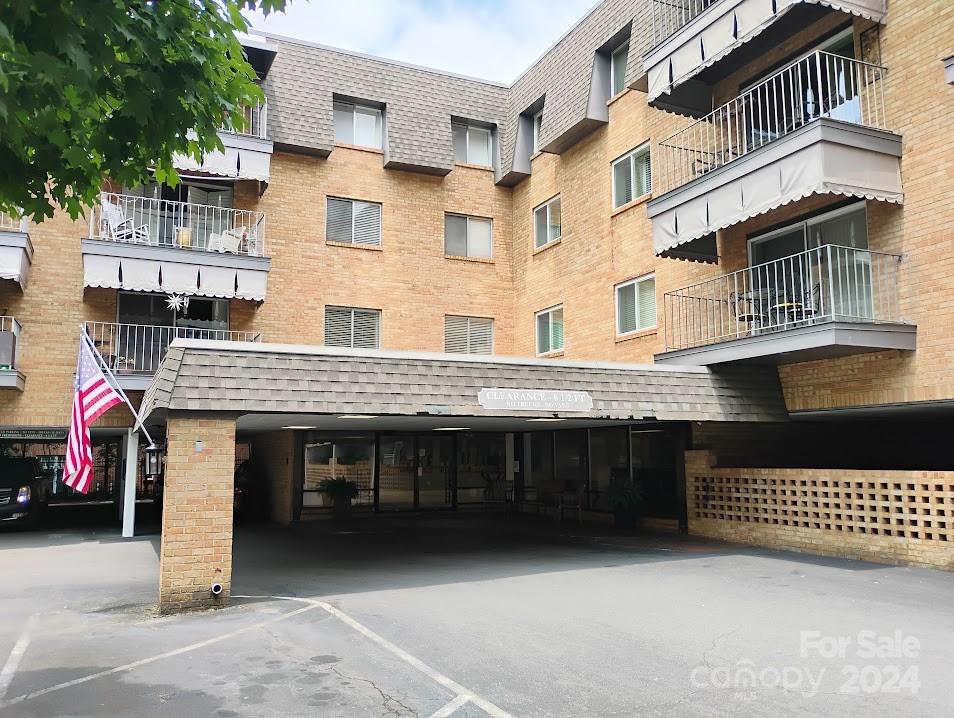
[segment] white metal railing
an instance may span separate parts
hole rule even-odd
[[[244,124],[242,129],[237,129],[228,118],[221,128],[225,131],[236,134],[266,139],[267,137],[267,101],[251,105],[246,105],[241,108],[240,113],[244,118]]]
[[[152,374],[158,369],[172,341],[177,338],[226,341],[261,342],[261,333],[187,327],[98,322],[88,321],[85,325],[85,331],[115,374]]]
[[[21,324],[12,316],[0,316],[0,370],[18,369],[18,344],[21,331]]]
[[[816,51],[764,80],[708,115],[660,142],[658,146],[662,171],[661,192],[672,190],[784,136],[820,117],[825,117],[877,129],[886,129],[883,95],[883,78],[886,71],[884,67],[820,51]]]
[[[100,202],[90,214],[90,238],[207,251],[227,252],[252,256],[264,256],[265,220],[263,212],[112,193],[102,193]]]
[[[27,232],[28,230],[28,221],[26,217],[18,217],[0,213],[0,231]]]
[[[654,45],[658,45],[703,11],[714,4],[718,0],[653,0],[652,7],[652,26]]]
[[[833,321],[880,323],[899,322],[898,277],[901,256],[835,245],[823,245],[785,258],[753,266],[685,287],[663,295],[667,350],[679,350]]]

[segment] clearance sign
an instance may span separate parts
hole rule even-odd
[[[563,390],[495,388],[481,388],[478,394],[478,403],[484,408],[490,410],[507,411],[586,412],[591,411],[593,406],[592,398],[587,392]]]

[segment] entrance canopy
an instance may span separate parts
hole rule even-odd
[[[584,362],[429,353],[396,352],[312,346],[175,339],[143,399],[143,414],[151,422],[162,422],[167,412],[221,412],[236,415],[240,427],[255,429],[285,428],[303,423],[317,425],[308,415],[386,421],[398,428],[462,427],[461,418],[471,419],[463,426],[496,430],[530,430],[547,426],[531,422],[558,419],[578,426],[606,421],[780,421],[788,419],[775,369],[733,369]]]

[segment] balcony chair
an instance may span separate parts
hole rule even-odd
[[[215,233],[210,234],[207,247],[208,251],[227,252],[235,254],[239,253],[241,245],[248,240],[248,229],[245,227],[236,227],[231,229],[226,230],[219,234]]]
[[[101,229],[102,235],[116,241],[149,243],[149,230],[146,224],[135,226],[133,219],[126,217],[125,212],[122,206],[110,200],[106,200],[102,204]]]
[[[765,325],[769,324],[769,314],[767,310],[771,300],[755,292],[733,292],[730,296],[730,304],[734,310],[737,323],[749,325],[747,331],[754,334]]]

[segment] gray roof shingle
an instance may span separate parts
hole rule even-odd
[[[487,410],[478,404],[480,388],[513,388],[587,391],[594,401],[591,412],[566,414],[575,418],[628,420],[779,421],[788,419],[775,369],[738,368],[713,371],[706,368],[619,364],[341,349],[325,347],[175,340],[143,399],[143,416],[163,411],[200,410],[241,414],[267,412],[331,414],[350,413],[409,416],[427,412],[430,405],[446,406],[454,416],[513,416],[513,412]],[[553,416],[553,411],[519,411],[520,417]]]

